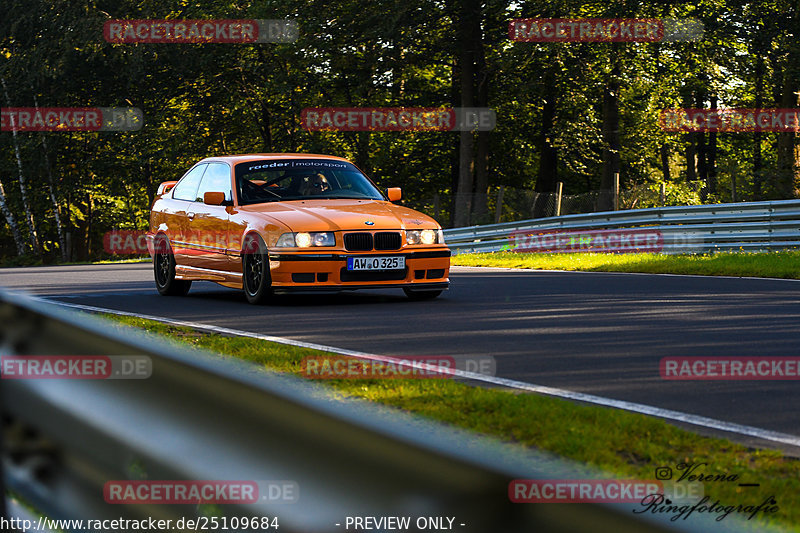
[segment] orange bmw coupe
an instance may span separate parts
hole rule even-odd
[[[161,295],[186,295],[195,280],[212,281],[227,287],[243,289],[249,303],[265,303],[275,293],[354,290],[372,288],[402,288],[411,299],[433,299],[449,286],[450,249],[446,246],[440,225],[429,216],[395,204],[402,197],[400,188],[388,188],[385,195],[353,163],[339,157],[311,154],[251,154],[206,158],[194,165],[180,180],[161,183],[151,210],[148,248],[154,264],[155,284]]]

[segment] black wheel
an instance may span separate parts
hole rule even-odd
[[[412,290],[404,288],[405,293],[410,300],[418,301],[434,299],[440,295],[444,290]]]
[[[192,281],[180,280],[175,279],[175,259],[167,239],[163,237],[158,237],[155,242],[155,251],[153,260],[154,266],[154,274],[156,286],[159,293],[166,296],[184,296],[189,292]]]
[[[269,260],[265,244],[258,236],[248,236],[244,244],[242,250],[243,288],[248,302],[252,304],[262,304],[268,301],[272,296],[271,279],[269,267]]]

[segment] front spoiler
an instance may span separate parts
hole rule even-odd
[[[275,294],[322,293],[334,293],[352,290],[377,289],[405,289],[416,292],[422,291],[445,290],[449,289],[449,282],[433,282],[431,283],[419,283],[411,284],[407,283],[389,284],[382,284],[330,286],[320,286],[316,287],[306,286],[280,286],[272,288]]]

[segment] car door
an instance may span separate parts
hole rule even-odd
[[[197,189],[195,201],[187,208],[187,215],[190,231],[187,237],[189,251],[188,258],[188,266],[205,270],[222,271],[227,271],[227,254],[229,231],[229,218],[228,207],[232,205],[231,171],[229,166],[225,163],[211,162],[208,166]],[[224,192],[225,200],[222,205],[208,205],[204,203],[204,196],[206,192]]]
[[[195,202],[199,185],[208,165],[204,162],[195,166],[186,173],[170,193],[171,197],[166,207],[169,212],[166,220],[167,224],[166,233],[171,245],[175,258],[176,263],[179,267],[187,264],[190,251],[187,247],[187,237],[189,230],[188,210]]]

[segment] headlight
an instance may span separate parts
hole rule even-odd
[[[300,232],[296,233],[285,233],[280,236],[275,247],[294,247],[303,248],[329,246],[335,246],[335,237],[333,232]]]
[[[294,233],[283,233],[279,238],[276,244],[276,247],[295,247],[295,237]]]
[[[441,234],[441,230],[434,230],[429,229],[425,230],[406,230],[406,240],[409,245],[423,244],[430,245],[430,244],[443,243],[443,237]]]

